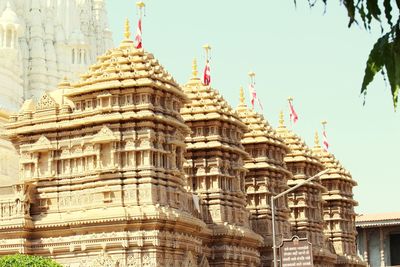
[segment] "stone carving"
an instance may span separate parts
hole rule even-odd
[[[92,142],[95,143],[106,143],[114,141],[118,140],[117,139],[111,129],[106,126],[103,126],[99,132],[93,137]]]
[[[41,135],[39,139],[32,145],[31,151],[49,151],[53,150],[53,147],[50,140],[45,136],[43,135]]]
[[[156,258],[151,256],[150,253],[144,253],[142,257],[142,266],[145,267],[154,267],[158,266],[156,264]]]
[[[111,256],[104,252],[100,253],[97,258],[92,262],[91,266],[94,267],[118,267],[117,263]]]
[[[207,257],[204,255],[203,255],[199,264],[199,267],[210,267]]]
[[[55,101],[48,93],[44,93],[42,97],[41,97],[39,101],[36,105],[36,110],[38,111],[42,110],[53,109],[58,108],[58,104]]]
[[[197,267],[196,261],[193,256],[191,252],[192,251],[187,251],[183,262],[182,265],[182,267]]]
[[[13,238],[6,234],[0,242],[0,255],[21,251],[48,256],[67,264],[80,262],[80,266],[106,267],[139,266],[147,267],[166,266],[194,267],[225,266],[258,266],[270,264],[270,196],[281,192],[305,175],[309,175],[323,167],[318,161],[296,137],[281,129],[280,136],[256,113],[245,108],[234,111],[216,90],[204,85],[195,74],[182,89],[152,55],[142,49],[136,49],[131,39],[125,39],[120,46],[99,57],[97,62],[74,84],[63,83],[61,88],[42,97],[37,107],[41,111],[29,110],[31,116],[25,116],[26,110],[22,110],[7,127],[9,138],[24,154],[22,164],[26,180],[13,191],[6,187],[1,187],[0,210],[0,230],[5,233],[12,231]],[[300,199],[289,198],[292,209],[297,209],[296,218],[305,228],[297,230],[315,244],[316,265],[330,267],[337,265],[336,256],[326,248],[323,237],[323,221],[318,211],[322,209],[321,192],[324,186],[320,184],[299,192]],[[290,234],[290,228],[288,203],[284,200],[277,204],[277,230],[280,236]],[[309,160],[300,164],[290,158],[289,149],[298,153]],[[49,112],[62,101],[68,107],[69,113]],[[339,220],[350,216],[340,212],[332,219]],[[34,10],[38,11],[39,0],[32,0]],[[105,1],[99,1],[89,1],[98,7]],[[193,201],[193,194],[198,195],[197,206]],[[100,8],[82,12],[101,12]],[[75,50],[75,54],[86,55],[83,51]],[[127,105],[127,97],[136,103]]]

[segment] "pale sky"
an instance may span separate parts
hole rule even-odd
[[[145,50],[152,52],[180,84],[190,79],[192,59],[198,58],[199,68],[203,68],[205,58],[202,45],[208,43],[212,46],[211,61],[212,84],[234,108],[238,105],[240,85],[247,89],[249,80],[247,73],[252,69],[256,74],[256,89],[264,107],[263,115],[276,128],[280,109],[288,115],[287,97],[294,96],[294,106],[299,116],[299,121],[292,129],[312,147],[315,129],[321,132],[321,120],[328,120],[327,133],[332,152],[352,174],[358,185],[354,190],[359,205],[355,210],[360,213],[399,211],[396,199],[400,183],[399,165],[400,141],[400,111],[394,112],[389,91],[380,75],[369,89],[365,107],[359,93],[368,54],[380,32],[378,28],[371,34],[356,25],[348,29],[345,9],[334,1],[329,1],[326,15],[321,5],[310,10],[306,0],[299,0],[296,9],[291,0],[268,1],[262,0],[241,1],[233,0],[204,0],[200,1],[186,0],[148,0],[143,25],[143,43]],[[134,0],[107,0],[109,21],[116,46],[122,40],[124,20],[127,16],[135,25],[138,18]]]

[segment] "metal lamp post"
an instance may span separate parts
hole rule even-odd
[[[279,198],[291,192],[309,182],[319,177],[324,174],[329,170],[327,169],[323,171],[322,171],[317,174],[298,184],[275,196],[271,196],[271,200],[272,220],[272,227],[273,247],[273,265],[274,267],[278,267],[277,258],[276,252],[277,252],[276,242],[275,223],[275,206],[274,201]]]

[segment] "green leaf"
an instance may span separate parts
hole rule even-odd
[[[367,4],[367,12],[368,10],[367,16],[369,24],[371,23],[372,19],[372,17],[376,19],[376,20],[380,22],[380,19],[381,11],[379,8],[378,4],[378,0],[366,0]]]
[[[384,58],[383,58],[385,46],[388,44],[389,40],[390,32],[384,35],[380,38],[378,39],[370,53],[366,66],[365,72],[361,88],[361,94],[362,94],[366,95],[367,91],[367,87],[371,82],[374,78],[376,73],[382,70],[382,69],[384,65]]]
[[[343,2],[347,10],[348,15],[349,19],[348,27],[350,27],[355,21],[355,8],[354,0],[344,0]]]
[[[398,44],[399,42],[397,34],[393,41],[389,42],[384,50],[384,57],[386,73],[388,78],[391,89],[392,98],[394,107],[396,109],[398,101],[398,96],[400,85],[400,57]]]
[[[398,31],[397,32],[398,24],[393,29],[378,39],[370,53],[365,71],[363,82],[361,88],[361,94],[366,95],[368,86],[374,78],[377,72],[380,72],[385,74],[389,83],[391,90],[393,104],[395,111],[398,103],[398,97],[400,90],[400,35]]]
[[[363,3],[362,5],[362,2],[360,6],[357,5],[357,7],[358,13],[359,13],[363,23],[364,27],[366,30],[370,30],[369,24],[367,23],[367,19],[365,9]]]
[[[388,24],[392,27],[393,27],[391,11],[392,11],[391,0],[384,0],[383,4],[384,6],[385,17],[386,17]]]

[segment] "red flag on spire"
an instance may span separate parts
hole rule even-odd
[[[290,99],[287,101],[289,102],[290,116],[290,120],[295,124],[298,120],[298,116],[293,106],[292,100]]]
[[[204,70],[203,81],[204,85],[208,86],[209,84],[210,86],[211,79],[211,75],[210,70],[209,61],[207,60]]]
[[[328,151],[329,145],[327,138],[326,131],[324,127],[323,131],[323,135],[322,133],[323,137],[323,146],[325,151]]]
[[[136,48],[138,49],[142,48],[142,28],[141,17],[138,22],[137,32],[135,38],[136,44]]]
[[[250,95],[252,107],[254,110],[255,101],[256,99],[262,111],[263,109],[263,107],[261,103],[259,97],[258,99],[256,91],[254,87],[254,82],[252,82],[251,84],[250,82],[249,89]]]

